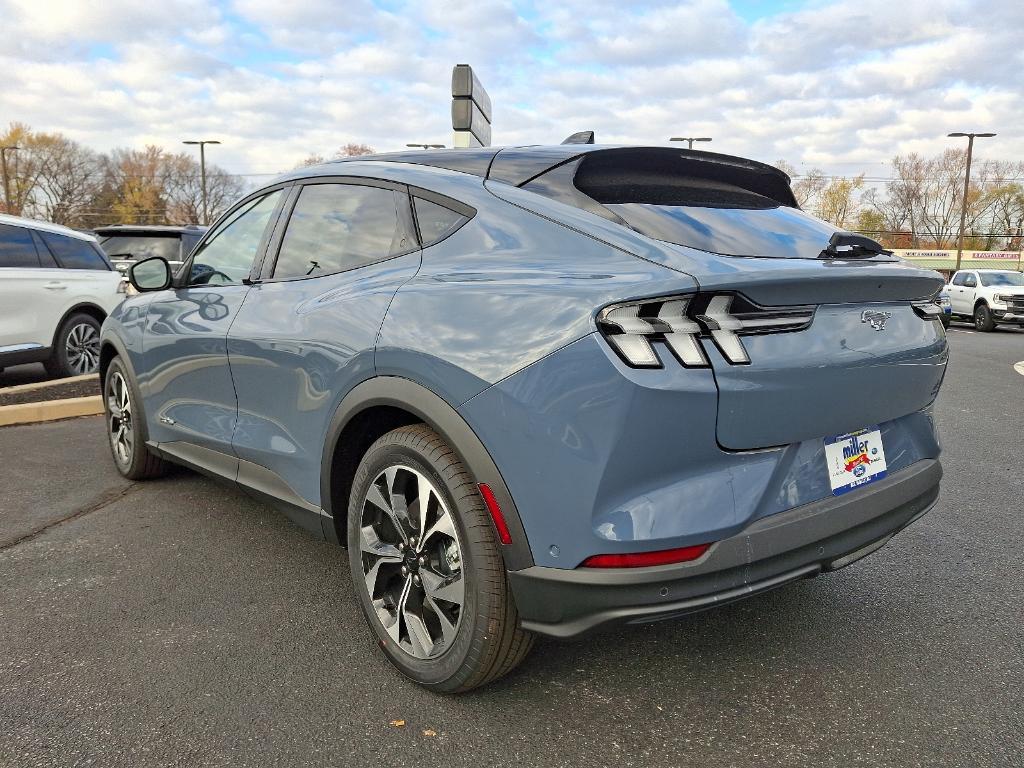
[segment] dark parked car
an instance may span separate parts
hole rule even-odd
[[[297,171],[244,198],[213,227],[175,277],[159,257],[133,265],[131,278],[143,294],[125,301],[103,327],[101,356],[109,440],[118,469],[129,478],[155,477],[169,460],[209,472],[278,505],[315,535],[347,545],[352,577],[370,628],[384,653],[405,675],[439,692],[465,691],[509,672],[527,654],[535,634],[568,639],[616,623],[642,624],[698,611],[845,566],[872,552],[933,506],[942,472],[931,408],[945,373],[947,345],[935,299],[941,276],[901,262],[869,239],[841,231],[800,211],[783,172],[749,160],[679,149],[574,145],[405,153],[347,160]]]
[[[131,263],[155,256],[163,257],[175,268],[179,267],[194,248],[208,228],[196,225],[176,226],[123,225],[119,224],[99,228],[94,231],[102,247],[117,270],[125,275]]]

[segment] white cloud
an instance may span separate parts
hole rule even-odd
[[[575,130],[595,129],[599,140],[661,144],[671,135],[711,134],[717,151],[831,167],[841,172],[877,169],[897,151],[937,152],[949,144],[944,134],[952,130],[996,130],[1000,133],[983,151],[1009,160],[1024,157],[1024,96],[1018,82],[1024,59],[1017,37],[1024,24],[1024,5],[1017,0],[903,0],[840,0],[830,3],[811,0],[803,9],[747,23],[723,0],[689,0],[629,4],[607,0],[514,3],[501,0],[393,2],[377,7],[368,0],[282,4],[268,0],[239,0],[220,6],[197,0],[142,4],[123,0],[94,4],[44,0],[0,0],[0,71],[6,73],[0,115],[47,130],[58,130],[99,149],[155,141],[174,148],[182,138],[204,135],[224,141],[212,151],[214,161],[235,172],[260,173],[286,169],[310,152],[329,153],[347,141],[366,142],[382,150],[402,148],[407,141],[450,141],[448,81],[453,63],[473,63],[495,101],[495,143],[556,142]]]

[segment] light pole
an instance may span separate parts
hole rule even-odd
[[[429,149],[438,148],[443,148],[446,146],[442,144],[409,143],[405,146],[412,148],[420,148],[425,150]]]
[[[956,270],[960,271],[964,241],[970,177],[974,138],[995,137],[996,133],[975,133],[955,132],[948,134],[948,137],[955,138],[968,137],[968,143],[964,187],[957,253]]]
[[[12,214],[10,197],[9,180],[6,157],[8,151],[15,151],[21,148],[13,145],[7,145],[5,146],[0,146],[0,166],[2,166],[2,177],[4,192],[4,198],[5,212]]]
[[[205,145],[210,144],[220,144],[221,142],[217,140],[185,140],[182,144],[191,145],[199,145],[200,149],[201,175],[202,209],[203,207],[203,225],[208,225],[209,221],[207,203],[207,191],[205,161]]]
[[[688,149],[692,150],[694,142],[711,142],[713,138],[707,137],[672,137],[669,141],[686,141],[688,144]]]

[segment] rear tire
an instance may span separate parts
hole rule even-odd
[[[391,663],[413,681],[438,693],[461,693],[491,682],[515,668],[532,648],[533,636],[521,629],[495,533],[476,484],[451,447],[436,432],[422,424],[395,429],[378,439],[363,456],[353,482],[348,513],[348,549],[353,582],[363,613],[377,642]]]
[[[989,332],[995,329],[996,324],[987,305],[983,304],[979,304],[975,309],[974,314],[974,322],[975,326],[978,331]]]
[[[50,377],[59,378],[95,373],[99,370],[100,352],[100,333],[101,323],[93,316],[82,313],[76,313],[67,318],[62,324],[57,332],[51,357],[43,363]]]
[[[150,451],[145,444],[142,426],[144,418],[139,397],[128,373],[119,357],[115,357],[108,367],[103,385],[103,400],[108,441],[116,467],[123,476],[132,480],[155,478],[165,474],[168,464]]]

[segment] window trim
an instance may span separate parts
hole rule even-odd
[[[315,279],[346,273],[408,255],[421,249],[419,236],[414,217],[408,186],[403,183],[369,177],[347,176],[319,176],[297,180],[286,211],[282,213],[265,256],[259,279],[253,281],[263,284]],[[289,222],[303,187],[326,184],[370,187],[388,189],[397,193],[396,204],[397,219],[411,242],[408,248],[373,261],[366,262],[338,270],[312,275],[295,275],[284,277],[273,277]]]
[[[183,289],[223,288],[233,285],[251,285],[254,281],[253,272],[263,260],[267,246],[280,218],[283,205],[289,198],[290,190],[294,182],[288,181],[269,186],[253,192],[240,200],[221,215],[207,230],[199,240],[173,276],[170,288],[174,290]],[[285,191],[272,212],[260,240],[250,268],[249,277],[236,284],[200,285],[189,285],[188,280],[194,260],[206,245],[210,236],[216,233],[221,224],[237,211],[256,200],[281,190]]]

